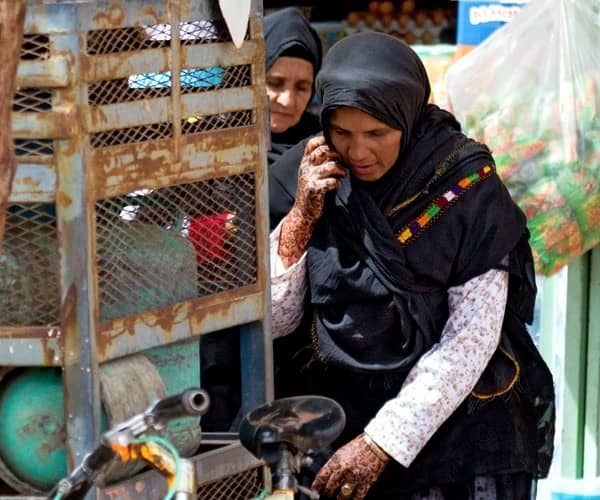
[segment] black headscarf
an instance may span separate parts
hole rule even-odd
[[[361,182],[351,176],[345,178],[340,189],[328,196],[324,213],[315,230],[308,249],[308,272],[322,357],[333,363],[364,371],[407,371],[421,355],[437,342],[448,316],[446,296],[448,287],[460,284],[494,267],[515,247],[525,230],[525,218],[497,177],[493,174],[475,186],[425,228],[416,240],[403,248],[397,239],[398,233],[428,209],[436,198],[485,166],[493,167],[493,160],[486,146],[466,138],[452,115],[428,103],[430,88],[426,72],[419,58],[404,42],[380,33],[365,33],[348,37],[335,45],[328,54],[315,85],[322,103],[321,122],[327,139],[330,114],[339,107],[348,106],[358,109],[403,132],[399,157],[390,170],[377,182]],[[407,205],[401,209],[393,208],[403,203]]]
[[[297,57],[305,59],[312,63],[316,74],[322,64],[322,46],[318,35],[299,9],[290,6],[264,17],[264,35],[266,47],[266,70],[268,71],[277,59],[287,52],[293,57]]]
[[[268,71],[279,57],[286,56],[308,60],[313,66],[315,76],[319,70],[322,62],[322,46],[319,36],[298,8],[288,7],[264,17],[264,35],[266,47],[266,70]],[[297,124],[280,134],[271,134],[271,149],[268,154],[269,165],[273,163],[291,147],[300,141],[319,132],[321,128],[318,118],[309,112],[304,112]]]

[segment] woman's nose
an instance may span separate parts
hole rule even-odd
[[[291,106],[294,100],[293,94],[291,90],[285,90],[281,92],[280,92],[277,100],[278,100],[279,104],[283,106]]]
[[[352,140],[348,148],[348,154],[350,162],[354,164],[360,163],[364,159],[368,156],[368,148],[364,145],[362,141],[354,139],[356,140]]]

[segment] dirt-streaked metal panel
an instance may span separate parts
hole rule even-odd
[[[98,433],[99,407],[97,371],[100,362],[237,325],[251,325],[242,331],[244,373],[251,404],[271,397],[266,162],[268,127],[264,81],[264,49],[260,0],[253,0],[248,32],[240,50],[234,47],[215,0],[121,0],[71,1],[29,0],[12,124],[18,166],[11,196],[0,273],[0,366],[63,366],[69,458],[72,466],[89,450]]]

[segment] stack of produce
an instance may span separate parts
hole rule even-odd
[[[351,11],[343,22],[344,28],[347,34],[368,30],[382,31],[398,37],[410,44],[434,44],[440,42],[440,32],[454,20],[455,14],[452,9],[437,8],[426,10],[417,8],[415,0],[405,0],[399,1],[385,0],[381,1],[373,0],[368,5],[368,11]]]

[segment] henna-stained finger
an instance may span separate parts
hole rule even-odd
[[[328,161],[322,164],[321,176],[326,177],[333,177],[337,179],[341,179],[347,175],[347,169],[342,166],[338,161],[332,160],[334,161]]]
[[[331,150],[328,146],[324,144],[317,147],[310,155],[310,159],[312,163],[317,164],[323,163],[328,161],[335,160],[339,159],[339,155],[335,151]]]
[[[309,139],[305,147],[304,154],[304,156],[308,156],[316,149],[321,146],[326,144],[325,139],[322,135],[314,137],[313,137]]]
[[[339,491],[342,485],[345,481],[341,470],[333,470],[329,476],[326,484],[323,490],[325,495],[331,498],[335,498]]]
[[[368,484],[358,484],[354,493],[353,499],[356,500],[363,500],[366,496],[372,485],[370,483]]]
[[[332,177],[321,179],[314,181],[314,191],[324,194],[335,189],[339,188],[340,184],[341,184],[340,180]]]
[[[329,478],[329,470],[327,462],[319,471],[316,476],[312,483],[311,488],[317,491],[321,492],[324,488]]]
[[[318,491],[322,491],[328,497],[334,498],[339,488],[343,482],[344,467],[336,454],[334,454],[321,469],[314,481],[312,487]]]

